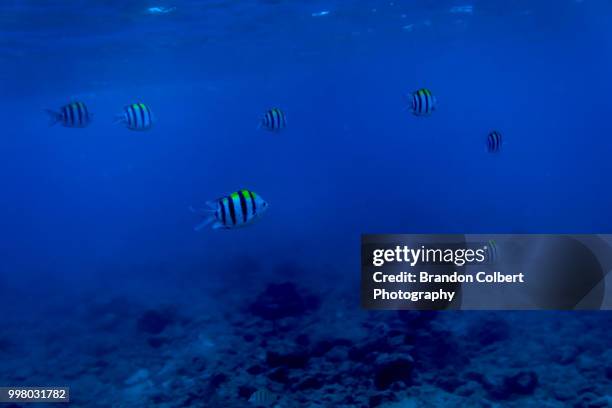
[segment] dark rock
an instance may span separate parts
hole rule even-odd
[[[319,304],[319,299],[314,296],[306,294],[302,290],[298,290],[293,283],[288,282],[279,284],[270,284],[257,298],[249,307],[249,311],[254,315],[267,320],[276,320],[293,316],[301,316],[317,308]]]
[[[281,337],[284,338],[289,336],[288,332],[294,332],[298,327],[301,321],[297,318],[293,317],[288,317],[273,321],[275,322],[274,327],[267,330],[263,329],[260,333],[260,336],[271,338],[277,338]]]
[[[336,338],[338,339],[334,339],[333,342],[334,346],[352,347],[354,345],[353,341],[345,338]]]
[[[461,380],[455,376],[451,375],[441,375],[436,378],[435,384],[440,388],[450,393],[452,393],[459,387],[464,384]]]
[[[349,358],[354,361],[365,362],[371,362],[381,353],[393,352],[394,350],[389,345],[385,338],[381,338],[353,347],[349,351]]]
[[[413,359],[409,356],[380,355],[376,362],[374,383],[377,389],[383,390],[389,388],[395,381],[403,381],[407,384],[411,382],[412,371],[414,363]]]
[[[246,386],[240,386],[238,389],[238,396],[241,398],[245,399],[249,399],[252,394],[256,391],[256,387]]]
[[[152,398],[154,402],[163,403],[173,401],[173,406],[182,407],[189,407],[194,405],[201,401],[207,401],[215,390],[213,390],[204,383],[196,383],[198,384],[184,391],[180,397],[170,391],[163,392],[163,388],[151,392],[160,396]],[[159,394],[165,394],[163,397]]]
[[[217,388],[228,380],[228,378],[225,374],[221,373],[218,373],[211,377],[210,381],[210,385],[212,389],[216,389]]]
[[[256,336],[252,334],[245,334],[243,337],[243,339],[247,342],[251,342],[255,340],[256,338]]]
[[[311,354],[316,357],[320,357],[326,354],[332,349],[337,346],[352,347],[354,343],[347,339],[338,338],[340,339],[323,340],[319,341],[312,346]],[[355,355],[359,353],[358,351],[354,351]]]
[[[590,408],[608,408],[612,406],[612,401],[610,398],[606,397],[598,397],[592,400],[591,400],[588,406]]]
[[[137,326],[140,331],[146,333],[155,335],[161,333],[168,325],[172,324],[174,320],[172,315],[173,314],[166,310],[161,311],[159,310],[148,310],[142,314],[138,321]]]
[[[481,373],[473,371],[467,371],[464,375],[467,380],[472,380],[481,384],[483,384],[487,381],[484,375]]]
[[[406,388],[406,384],[402,382],[396,382],[391,385],[390,390],[397,393],[398,392],[404,391]]]
[[[585,384],[577,389],[576,392],[576,393],[580,395],[590,393],[595,393],[597,389],[596,388],[594,385],[595,384]]]
[[[576,347],[570,345],[563,347],[554,350],[553,355],[554,360],[560,364],[565,365],[574,364],[576,360],[580,354],[580,350]]]
[[[438,315],[436,311],[421,311],[399,310],[397,314],[400,320],[407,325],[406,329],[410,331],[421,330],[427,330]]]
[[[416,339],[413,346],[418,350],[419,357],[418,366],[427,368],[429,370],[432,368],[441,369],[450,367],[458,369],[469,365],[469,357],[454,334],[443,330],[431,330],[428,336],[421,336]],[[433,337],[437,340],[434,342],[430,341]]]
[[[562,401],[567,401],[571,400],[575,398],[577,394],[577,390],[572,387],[567,387],[567,384],[559,383],[552,389],[552,394],[557,400]]]
[[[263,367],[259,365],[253,365],[247,369],[247,372],[252,375],[257,375],[262,373],[265,371],[264,367]]]
[[[509,327],[506,322],[497,318],[488,318],[483,321],[479,321],[476,325],[473,325],[469,331],[474,339],[479,343],[481,347],[487,346],[504,340],[509,337]]]
[[[157,393],[151,396],[151,400],[155,405],[159,404],[160,405],[164,403],[167,403],[172,401],[172,397],[166,394],[161,393]]]
[[[325,359],[330,362],[335,363],[342,364],[348,360],[349,360],[348,355],[348,348],[344,347],[335,347],[327,353],[325,355]]]
[[[304,334],[299,334],[301,335],[297,336],[295,340],[296,344],[297,344],[304,347],[308,346],[310,343],[310,339],[308,335]]]
[[[385,337],[387,342],[390,349],[396,350],[402,347],[406,344],[407,344],[405,340],[405,336],[394,331],[389,331]],[[393,335],[390,333],[394,333]]]
[[[285,385],[289,383],[289,372],[287,368],[285,367],[278,367],[272,371],[268,374],[268,378],[271,380]]]
[[[296,387],[297,389],[302,391],[307,390],[317,390],[323,387],[324,383],[319,379],[313,376],[314,377],[308,377],[303,381],[299,383]]]
[[[278,367],[283,366],[294,369],[299,368],[304,368],[307,364],[310,358],[309,354],[304,350],[299,350],[297,351],[289,352],[285,353],[273,352],[268,352],[266,358],[266,363],[271,367]]]
[[[513,375],[505,376],[500,382],[494,382],[484,379],[483,385],[489,392],[492,397],[499,400],[506,400],[516,396],[532,395],[538,385],[538,378],[536,373],[532,371],[522,371]]]
[[[369,407],[372,408],[377,407],[388,401],[392,399],[392,394],[386,393],[378,393],[370,396],[368,401],[369,403]]]
[[[176,370],[176,374],[180,376],[186,376],[190,375],[191,367],[189,366],[178,366]]]
[[[595,408],[608,407],[607,401],[596,394],[592,393],[586,393],[581,395],[574,401],[573,406],[576,408]],[[602,401],[606,404],[601,405]]]
[[[533,393],[538,385],[538,378],[536,373],[532,371],[523,371],[513,375],[505,378],[504,381],[505,388],[512,394],[525,395],[529,395]]]
[[[312,355],[316,357],[320,357],[324,355],[334,347],[333,342],[329,340],[322,340],[320,341],[319,341],[313,346],[311,351]]]
[[[384,396],[380,394],[376,394],[369,397],[369,406],[372,407],[377,407],[381,405],[384,401]]]
[[[416,333],[407,333],[404,337],[404,342],[405,344],[412,345],[418,342],[420,336]]]
[[[191,363],[189,367],[197,372],[205,371],[206,367],[206,361],[204,358],[195,356],[191,359]]]
[[[458,387],[454,392],[455,394],[460,396],[467,397],[473,395],[476,391],[480,389],[480,384],[474,381],[468,381],[468,382]]]
[[[390,329],[386,335],[390,337],[402,337],[405,335],[405,331],[397,329]]]
[[[612,365],[607,367],[606,366],[605,373],[607,378],[611,380],[612,380]]]

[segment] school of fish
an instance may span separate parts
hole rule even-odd
[[[234,229],[250,225],[262,217],[268,207],[268,203],[256,192],[246,189],[242,189],[227,195],[206,203],[206,208],[198,208],[190,207],[191,211],[201,217],[201,221],[194,227],[194,231],[199,231],[209,226],[213,229]],[[92,123],[93,116],[86,104],[81,101],[73,101],[61,107],[57,110],[46,110],[50,118],[50,125],[60,124],[68,128],[85,128]],[[133,131],[147,131],[152,128],[156,120],[151,108],[146,103],[138,102],[125,105],[122,111],[115,118],[115,123],[120,124]],[[408,109],[414,116],[421,117],[431,116],[437,108],[437,97],[427,88],[422,88],[408,94]],[[265,112],[260,120],[258,128],[276,133],[283,131],[287,126],[287,120],[285,112],[276,106]],[[501,152],[503,143],[502,133],[497,130],[492,130],[486,135],[485,145],[488,152],[494,154]]]

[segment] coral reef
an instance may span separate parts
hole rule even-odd
[[[373,407],[396,408],[450,406],[497,407],[609,407],[612,390],[612,353],[606,340],[607,328],[596,325],[600,318],[589,315],[563,314],[559,318],[538,314],[442,312],[367,312],[359,309],[357,299],[350,303],[338,296],[322,296],[315,287],[306,288],[294,282],[272,283],[255,292],[245,291],[242,304],[226,306],[224,310],[207,316],[189,302],[143,306],[120,298],[98,299],[82,305],[60,326],[8,325],[3,337],[3,353],[10,356],[0,368],[0,376],[14,385],[70,384],[73,407],[246,407],[254,392],[264,389],[275,395],[274,408]],[[31,350],[29,362],[12,357],[14,347]],[[589,337],[574,338],[575,333],[588,330]],[[23,345],[15,341],[17,337],[25,339]]]

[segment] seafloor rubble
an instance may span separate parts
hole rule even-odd
[[[249,396],[259,389],[267,389],[277,398],[270,407],[374,407],[397,408],[450,406],[455,407],[612,407],[612,343],[609,331],[612,315],[607,313],[573,313],[365,312],[351,292],[329,294],[312,285],[308,288],[289,282],[269,283],[252,297],[236,297],[242,300],[215,305],[206,302],[144,305],[124,297],[92,298],[74,307],[63,309],[63,319],[35,325],[23,320],[7,325],[0,336],[0,351],[5,358],[0,368],[1,383],[15,385],[70,385],[72,407],[249,407]]]

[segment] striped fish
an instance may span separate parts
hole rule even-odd
[[[416,91],[412,93],[409,102],[409,108],[415,116],[426,116],[431,115],[436,108],[437,101],[435,97],[429,89],[424,88]]]
[[[259,127],[271,131],[279,131],[283,129],[287,126],[286,116],[282,110],[278,108],[273,108],[267,111],[261,120]]]
[[[243,189],[229,195],[207,203],[208,209],[197,209],[191,208],[192,212],[199,214],[204,216],[204,220],[193,229],[200,231],[211,223],[213,229],[231,229],[245,226],[251,224],[261,216],[267,209],[268,203],[257,194],[249,190]]]
[[[253,392],[248,401],[250,403],[257,407],[266,407],[270,406],[277,400],[277,396],[273,393],[267,389],[263,388]]]
[[[89,125],[92,120],[92,116],[87,107],[83,102],[73,102],[61,107],[59,112],[51,110],[45,110],[51,117],[50,126],[60,123],[65,127],[76,128],[83,128]]]
[[[487,149],[489,153],[498,153],[501,149],[503,141],[501,132],[496,131],[492,131],[488,134],[487,139]]]
[[[154,120],[153,114],[150,108],[144,103],[134,103],[124,107],[123,113],[117,116],[117,122],[125,124],[128,129],[133,130],[147,130],[152,127]]]

